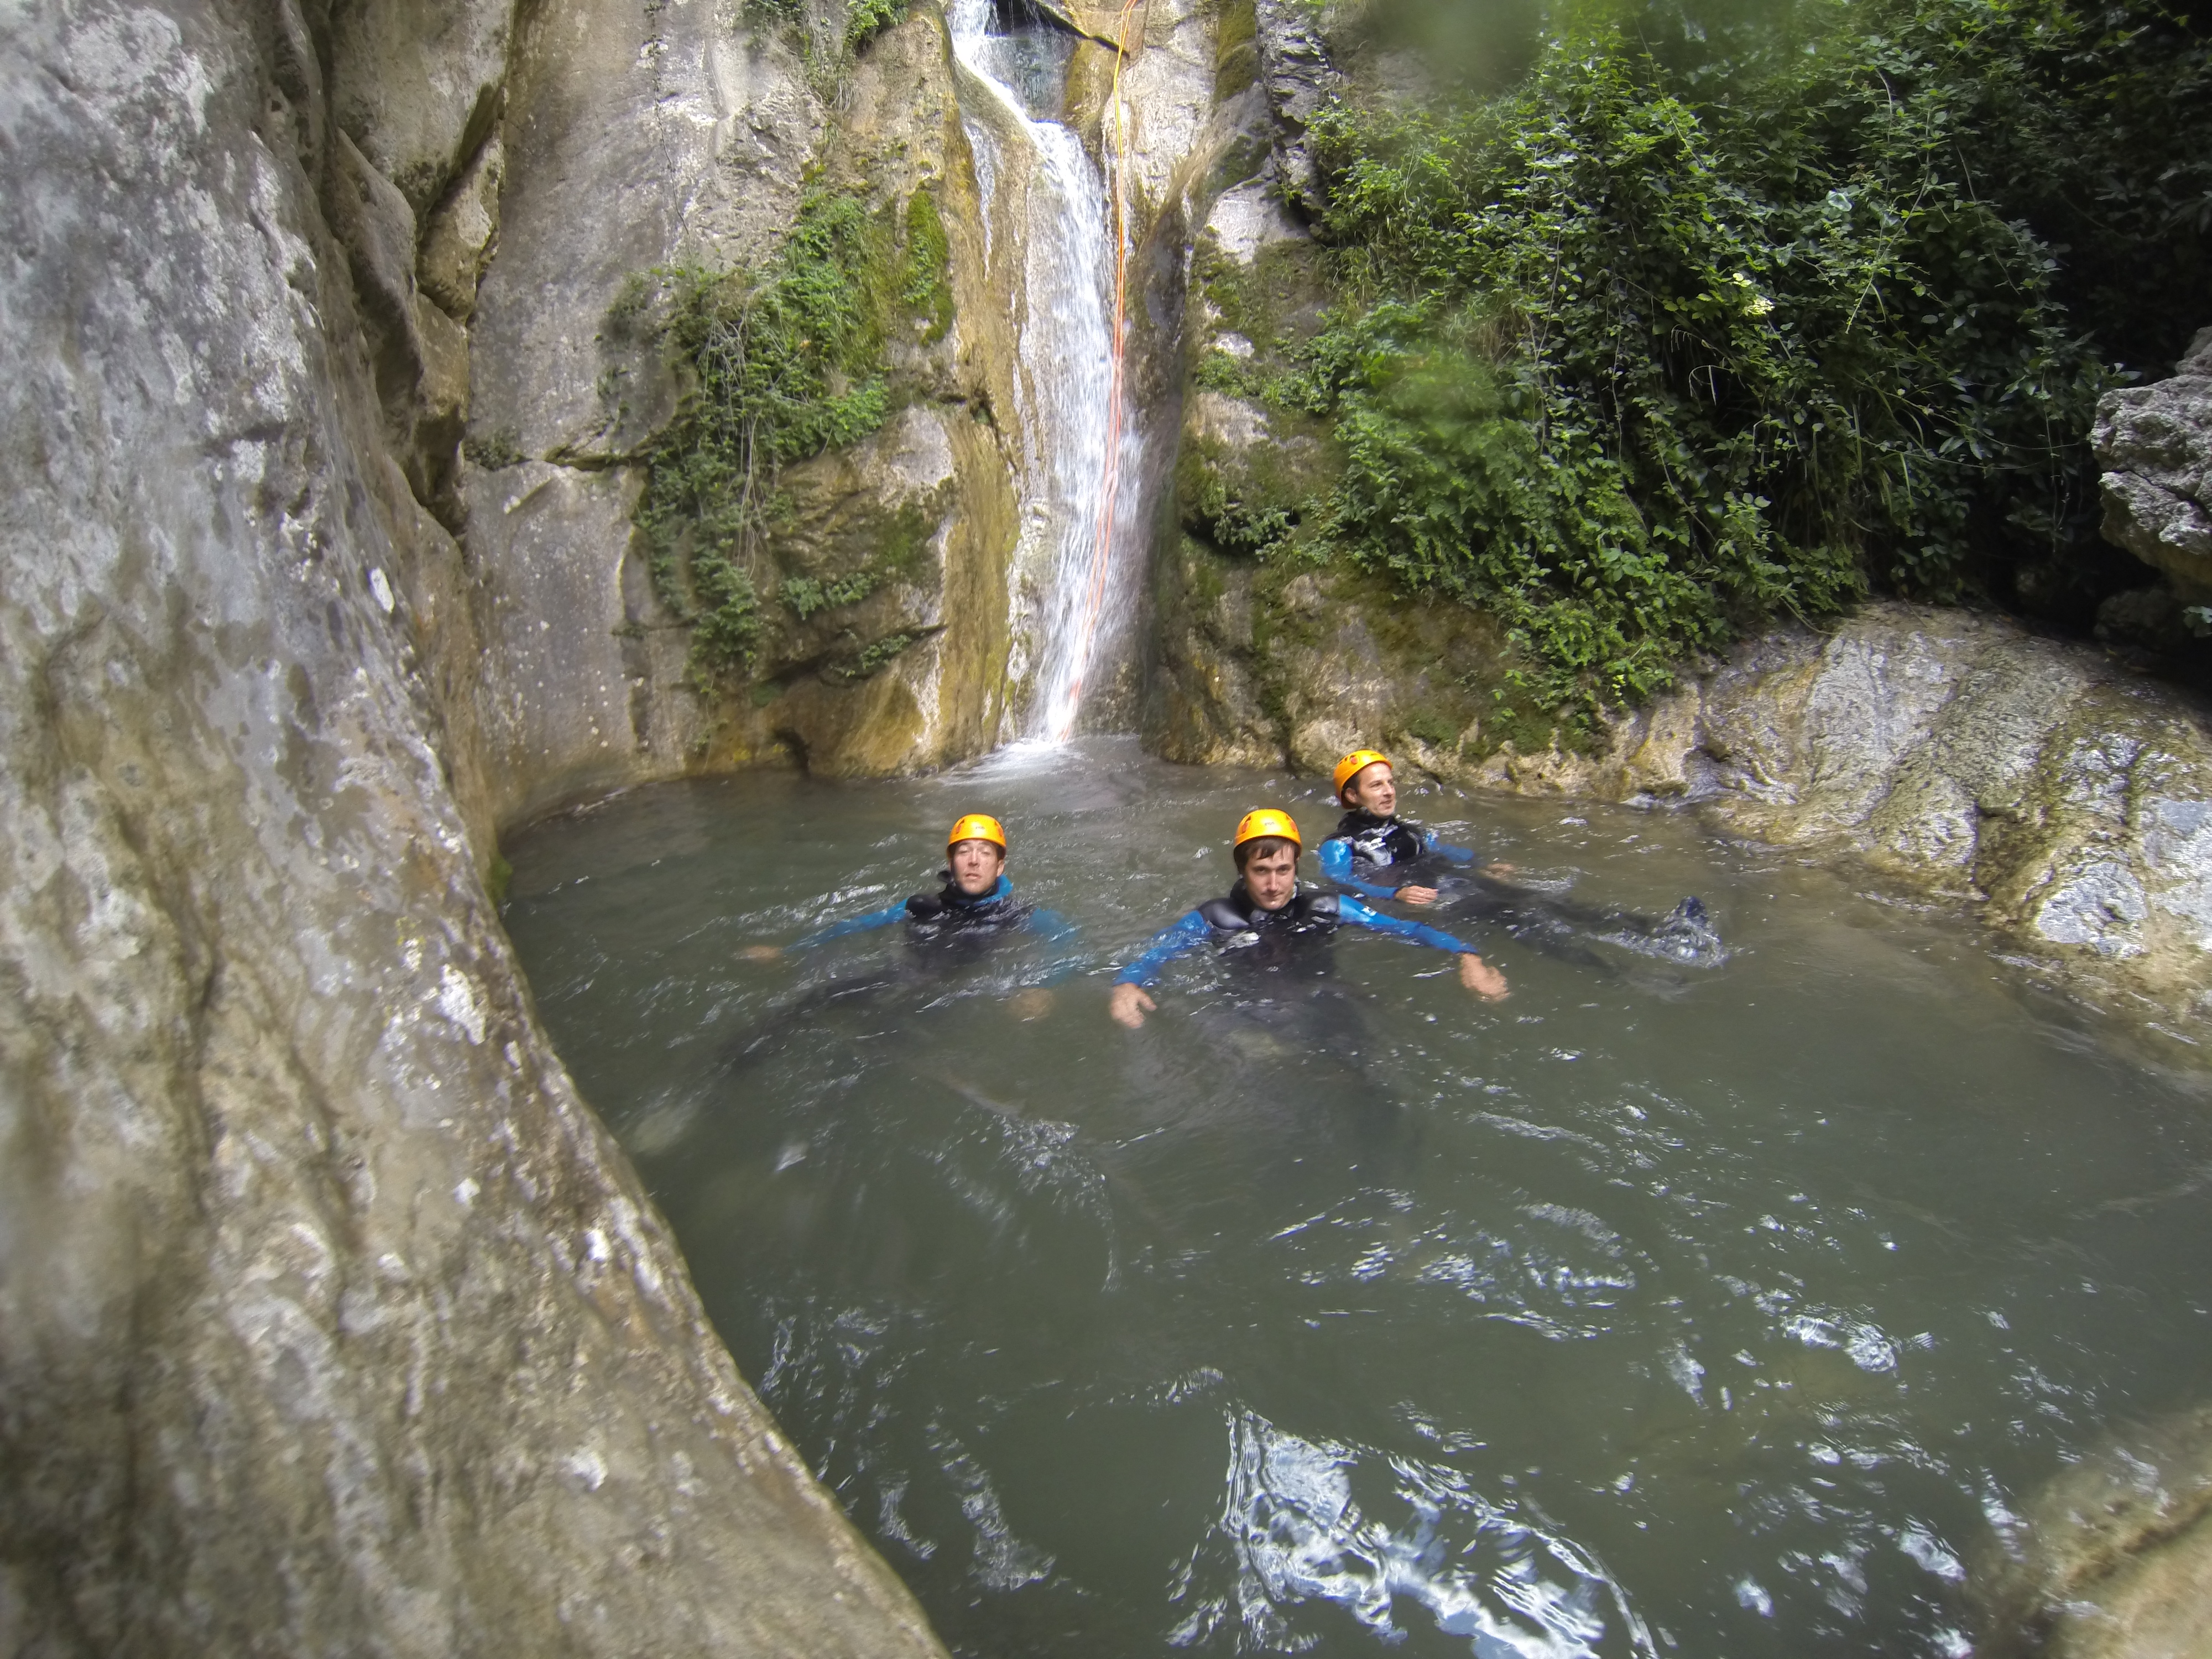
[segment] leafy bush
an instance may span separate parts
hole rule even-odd
[[[904,18],[908,0],[852,0],[846,26],[845,45],[848,52],[856,52],[878,33]]]
[[[766,270],[714,272],[687,269],[654,272],[665,300],[664,344],[689,385],[679,413],[647,452],[647,482],[635,518],[646,539],[657,586],[675,611],[696,622],[695,650],[702,667],[718,672],[748,667],[764,625],[751,566],[756,543],[774,518],[775,476],[780,466],[854,442],[882,427],[893,406],[883,358],[890,331],[906,317],[913,260],[901,258],[893,216],[873,214],[858,196],[818,190],[805,198],[789,240]]]
[[[2212,91],[2202,36],[2151,0],[2090,14],[2048,0],[1811,0],[1707,29],[1658,7],[1565,19],[1515,93],[1324,113],[1312,132],[1330,187],[1323,224],[1343,301],[1276,400],[1331,417],[1349,463],[1330,506],[1330,539],[1342,556],[1498,612],[1528,655],[1522,689],[1574,721],[1664,686],[1680,659],[1778,611],[1821,613],[1875,582],[1902,592],[1949,599],[2026,559],[2078,555],[2095,483],[2083,441],[2109,369],[2095,344],[2142,325],[2105,313],[2147,300],[2136,273],[2201,271],[2212,206]],[[2100,251],[2075,263],[2020,215],[2033,191],[2051,216],[2097,234]]]

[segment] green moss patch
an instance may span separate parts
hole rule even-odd
[[[782,570],[776,544],[794,520],[794,502],[781,485],[787,467],[854,444],[878,431],[915,389],[897,385],[884,367],[891,339],[940,340],[952,322],[943,222],[927,190],[880,210],[856,193],[817,189],[804,198],[796,224],[777,256],[757,270],[662,269],[641,275],[618,302],[609,328],[656,331],[684,389],[677,416],[645,452],[647,478],[635,515],[658,591],[673,612],[694,626],[694,667],[706,683],[745,681],[759,665],[785,613],[803,623],[822,610],[854,604],[915,565],[934,526],[916,506],[900,509],[868,526],[867,544],[840,569]]]

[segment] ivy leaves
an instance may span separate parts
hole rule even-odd
[[[1822,0],[1705,35],[1680,26],[1655,50],[1659,12],[1583,21],[1550,40],[1524,87],[1504,98],[1328,112],[1312,131],[1330,185],[1324,224],[1346,301],[1311,349],[1303,402],[1334,417],[1352,464],[1331,509],[1334,543],[1346,556],[1498,612],[1531,660],[1528,688],[1577,720],[1665,686],[1675,662],[1778,611],[1829,611],[1875,581],[1905,592],[1950,599],[2022,550],[2024,536],[2078,533],[2093,487],[2083,441],[2106,373],[2062,298],[2055,250],[1979,188],[1994,83],[2048,116],[2070,95],[2042,60],[2083,29],[2058,6],[1990,0]]]

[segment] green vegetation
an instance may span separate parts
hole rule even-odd
[[[1656,0],[1555,15],[1524,82],[1512,92],[1327,112],[1312,134],[1329,188],[1322,225],[1335,301],[1317,331],[1252,330],[1215,305],[1260,348],[1248,362],[1216,354],[1200,378],[1330,427],[1344,466],[1302,549],[1496,614],[1522,652],[1513,700],[1585,728],[1600,705],[1638,700],[1668,684],[1678,662],[1778,611],[1819,615],[1871,586],[1935,599],[2068,592],[2094,606],[2101,577],[2087,433],[2097,395],[2119,374],[2161,372],[2197,325],[2212,270],[2212,53],[2205,29],[2155,0],[2089,9],[2051,0],[1816,0],[1695,21]],[[1228,497],[1195,501],[1196,517],[1271,557],[1283,523]]]
[[[915,191],[908,201],[905,228],[906,272],[902,298],[921,328],[923,344],[936,344],[948,335],[953,319],[953,299],[950,280],[950,242],[933,192],[926,189]]]
[[[610,326],[632,328],[648,312],[686,386],[679,413],[647,452],[647,482],[636,512],[658,589],[674,612],[694,623],[694,665],[708,677],[749,675],[774,619],[762,602],[765,586],[802,623],[822,609],[856,603],[908,564],[928,532],[911,511],[895,517],[869,567],[839,576],[781,575],[772,557],[775,532],[791,505],[776,486],[781,468],[866,438],[883,425],[901,398],[885,371],[886,342],[895,337],[940,340],[951,320],[945,234],[933,199],[921,190],[905,206],[874,210],[858,195],[819,189],[805,197],[793,232],[775,258],[759,270],[660,270],[638,281],[618,304]]]
[[[844,41],[848,52],[856,52],[873,36],[904,18],[908,7],[908,0],[851,0],[848,15]]]
[[[878,34],[904,19],[911,0],[844,0],[843,6],[807,4],[805,0],[744,0],[744,12],[756,20],[784,26],[793,32],[819,90],[830,91],[849,68],[854,57]]]

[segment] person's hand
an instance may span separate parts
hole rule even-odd
[[[1479,956],[1463,953],[1459,958],[1459,979],[1464,987],[1485,1000],[1495,1002],[1505,999],[1510,994],[1509,985],[1501,972],[1484,963]]]
[[[1109,1012],[1116,1022],[1129,1029],[1138,1029],[1143,1024],[1146,1014],[1157,1010],[1157,1005],[1140,986],[1122,981],[1115,985],[1109,995]]]
[[[1498,860],[1490,863],[1483,867],[1481,874],[1495,878],[1503,878],[1517,873],[1517,866],[1509,862]]]
[[[1008,1000],[1007,1006],[1014,1018],[1022,1022],[1030,1022],[1046,1018],[1052,1011],[1054,1000],[1053,990],[1044,987],[1032,987],[1018,992]]]
[[[780,959],[783,954],[781,947],[766,945],[757,945],[744,948],[739,954],[745,959],[758,962],[771,962]]]
[[[1405,885],[1396,890],[1395,896],[1406,903],[1416,906],[1425,906],[1435,902],[1438,896],[1437,889],[1418,885]]]

